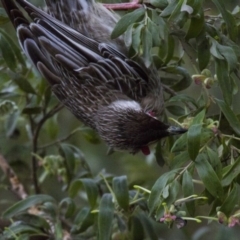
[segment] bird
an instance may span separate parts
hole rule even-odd
[[[103,5],[92,0],[46,0],[46,8],[38,8],[26,0],[0,0],[16,30],[20,46],[27,57],[50,85],[53,92],[60,102],[82,122],[86,125],[94,129],[110,148],[119,151],[127,151],[134,154],[140,151],[146,155],[150,154],[150,146],[165,137],[185,133],[187,129],[180,127],[168,125],[160,120],[164,106],[162,87],[156,68],[146,68],[140,58],[136,60],[127,57],[128,51],[121,36],[116,39],[111,39],[110,34],[120,18],[114,12],[107,9]]]

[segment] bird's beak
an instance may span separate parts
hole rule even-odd
[[[188,131],[188,129],[183,128],[174,126],[170,126],[167,130],[168,133],[169,131],[169,135],[173,135],[182,134]]]

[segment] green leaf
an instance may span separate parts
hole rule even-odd
[[[167,7],[168,3],[168,1],[166,0],[150,0],[150,4],[157,8],[163,9]]]
[[[193,120],[191,125],[200,124],[202,124],[205,116],[206,109],[204,109],[196,115]]]
[[[220,44],[218,44],[217,47],[222,56],[224,57],[228,64],[228,72],[232,72],[237,66],[238,60],[233,48],[228,46],[224,46]]]
[[[214,151],[208,147],[207,148],[207,152],[209,159],[209,161],[219,178],[220,180],[222,177],[222,164],[220,158],[219,159],[217,151]]]
[[[101,200],[99,208],[98,220],[99,238],[97,239],[102,240],[110,240],[111,238],[112,229],[114,213],[114,208],[113,199],[111,194],[104,194]]]
[[[142,56],[146,67],[148,68],[151,65],[152,61],[151,48],[152,50],[152,35],[150,31],[149,31],[147,27],[145,27],[144,29],[143,27],[142,36],[143,52]]]
[[[209,41],[206,37],[206,35],[205,31],[201,31],[203,32],[196,38],[197,44],[197,57],[200,71],[206,68],[207,68],[210,58],[210,46]]]
[[[186,40],[188,40],[192,38],[195,38],[200,34],[204,27],[204,13],[202,8],[201,11],[198,12],[198,17],[195,17],[191,18],[191,22],[186,36],[185,37]]]
[[[9,114],[6,120],[5,125],[6,133],[7,137],[10,137],[14,131],[16,127],[17,123],[18,120],[20,115],[20,111],[16,110]]]
[[[32,94],[36,94],[36,92],[29,82],[24,78],[16,74],[17,75],[13,76],[13,80],[23,92]]]
[[[179,75],[182,77],[176,84],[171,87],[172,89],[176,91],[180,91],[185,89],[189,87],[192,82],[192,79],[188,72],[185,68],[178,66],[170,66],[162,68],[165,71],[169,73],[171,73]]]
[[[119,177],[114,177],[112,183],[113,191],[116,197],[118,203],[120,207],[127,211],[129,207],[129,197],[128,190],[127,177],[125,176],[121,176]]]
[[[75,169],[75,165],[76,161],[74,154],[74,150],[72,148],[70,144],[61,143],[60,146],[60,153],[63,157],[65,159],[66,165],[68,169],[69,172],[72,173],[73,173]]]
[[[239,176],[240,172],[240,157],[238,157],[236,161],[232,164],[227,166],[222,169],[222,176],[223,174],[222,181],[222,186],[228,186],[232,183],[235,178]]]
[[[118,37],[124,33],[130,25],[138,21],[143,17],[145,12],[145,8],[140,8],[130,13],[125,14],[118,22],[115,27],[111,35],[111,39],[112,37],[113,39]]]
[[[9,208],[5,211],[4,211],[2,216],[5,218],[11,218],[20,213],[27,210],[29,208],[36,205],[41,204],[45,202],[55,202],[55,201],[51,196],[47,195],[39,194],[40,195],[35,195],[27,197],[27,198],[16,203]]]
[[[142,227],[143,225],[146,235],[147,237],[148,235],[148,239],[154,240],[158,240],[159,239],[157,233],[156,235],[155,228],[153,226],[152,222],[151,222],[149,217],[146,217],[144,213],[140,212],[142,213],[139,213],[139,217],[141,222],[142,222]]]
[[[77,234],[83,232],[88,229],[88,227],[92,226],[94,224],[95,214],[91,213],[91,212],[90,208],[86,207],[83,207],[79,212],[75,218],[74,220],[74,224],[71,229],[71,232],[75,234]]]
[[[65,218],[69,218],[73,216],[75,213],[76,207],[75,203],[72,198],[67,197],[67,198],[62,199],[60,203],[59,204],[59,208],[64,208],[64,206],[66,206],[65,215],[64,213],[65,217]]]
[[[223,96],[225,101],[228,105],[231,105],[232,102],[233,86],[231,79],[229,76],[228,71],[227,62],[224,60],[215,59],[216,67],[216,72],[219,84],[222,91]]]
[[[155,149],[155,157],[158,165],[162,167],[164,166],[165,162],[162,152],[162,148],[160,140],[157,144],[156,148]]]
[[[144,225],[143,227],[142,222],[139,218],[138,214],[134,214],[130,216],[129,222],[129,226],[131,237],[130,239],[135,240],[143,239],[144,235],[145,237],[144,230]]]
[[[49,224],[45,218],[44,217],[31,214],[27,213],[26,213],[19,215],[17,218],[18,221],[21,221],[35,227],[44,229],[46,231],[50,230],[50,228]]]
[[[168,183],[172,181],[177,173],[179,169],[175,169],[171,171],[164,174],[156,181],[151,190],[151,193],[149,197],[148,203],[150,214],[153,214],[155,210],[161,206],[162,202],[162,196],[164,189]]]
[[[235,184],[234,184],[232,189],[231,191],[226,198],[223,204],[220,208],[219,211],[223,212],[225,214],[229,217],[233,210],[235,206],[239,203],[239,199],[240,193],[239,185]]]
[[[0,29],[0,32],[5,38],[11,47],[11,48],[13,51],[17,59],[21,64],[24,67],[26,67],[26,64],[21,51],[19,48],[18,44],[17,46],[16,44],[13,40],[11,36],[10,36],[2,29]]]
[[[234,17],[227,9],[225,5],[225,1],[223,0],[212,0],[212,1],[216,6],[221,13],[224,20],[226,24],[228,32],[230,36],[231,40],[235,41],[237,39],[238,33],[237,25]]]
[[[69,196],[72,197],[76,196],[79,191],[82,187],[83,186],[86,192],[88,197],[88,201],[92,209],[96,206],[96,203],[98,195],[98,189],[96,184],[94,180],[93,179],[83,178],[81,179],[76,180],[70,185],[69,192]]]
[[[223,189],[221,185],[220,181],[217,175],[207,160],[207,158],[206,154],[200,153],[202,154],[199,154],[195,161],[195,163],[196,169],[201,180],[203,181],[204,185],[209,192],[214,196],[218,198],[222,198],[223,196]]]
[[[170,169],[175,169],[183,167],[184,164],[188,161],[189,161],[190,158],[187,151],[183,151],[185,152],[182,152],[174,157],[172,161],[170,163]]]
[[[6,23],[9,22],[9,18],[7,14],[6,15],[6,11],[2,8],[0,8],[0,23],[1,25]]]
[[[234,112],[232,111],[228,104],[227,104],[223,101],[215,98],[215,100],[221,110],[229,123],[232,128],[235,132],[236,134],[240,135],[240,123]]]
[[[195,124],[189,127],[187,134],[187,144],[189,157],[194,161],[198,154],[200,149],[201,137],[202,124]]]
[[[143,24],[139,24],[134,30],[133,32],[132,39],[132,47],[135,51],[137,53],[139,52],[140,48],[141,41],[142,37],[141,37],[144,25]]]
[[[35,227],[28,225],[30,224],[15,222],[10,226],[8,231],[5,230],[4,235],[4,240],[9,239],[16,239],[16,238],[12,238],[19,234],[20,236],[24,234],[26,232],[28,237],[32,235],[39,235],[37,236],[45,235],[41,230]]]
[[[15,103],[15,102],[9,100],[5,100],[1,102],[0,103],[0,117],[2,117],[13,113],[18,110],[18,108],[16,104]]]
[[[189,171],[185,171],[183,175],[182,183],[182,187],[183,193],[185,198],[190,196],[194,194],[194,187],[191,174],[190,175]],[[186,202],[186,206],[189,214],[191,215],[189,216],[193,216],[195,211],[195,205],[194,201],[189,201],[191,202]]]
[[[187,95],[183,94],[178,94],[178,95],[171,97],[169,101],[168,101],[169,103],[174,102],[178,102],[191,103],[197,108],[198,108],[198,105],[195,99]]]
[[[186,114],[185,109],[177,105],[173,105],[171,106],[167,106],[166,109],[172,114],[176,116],[184,116]]]
[[[171,149],[171,152],[177,152],[185,150],[187,142],[187,134],[184,134],[180,136],[174,143]]]
[[[10,70],[15,71],[17,67],[17,63],[13,49],[11,47],[10,42],[6,39],[4,35],[0,35],[0,48],[2,55],[3,58]]]
[[[42,109],[41,107],[36,107],[32,106],[34,107],[26,107],[22,110],[22,114],[32,115],[39,114],[41,113]]]

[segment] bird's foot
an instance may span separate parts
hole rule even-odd
[[[142,7],[142,6],[143,5],[139,4],[139,0],[132,0],[131,2],[125,3],[107,4],[103,4],[107,9],[116,10],[121,10],[136,9]]]

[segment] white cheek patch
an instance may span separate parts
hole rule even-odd
[[[125,110],[129,109],[137,111],[142,111],[142,109],[139,103],[135,101],[127,100],[119,100],[115,101],[109,106],[114,108],[116,109],[120,109]]]

